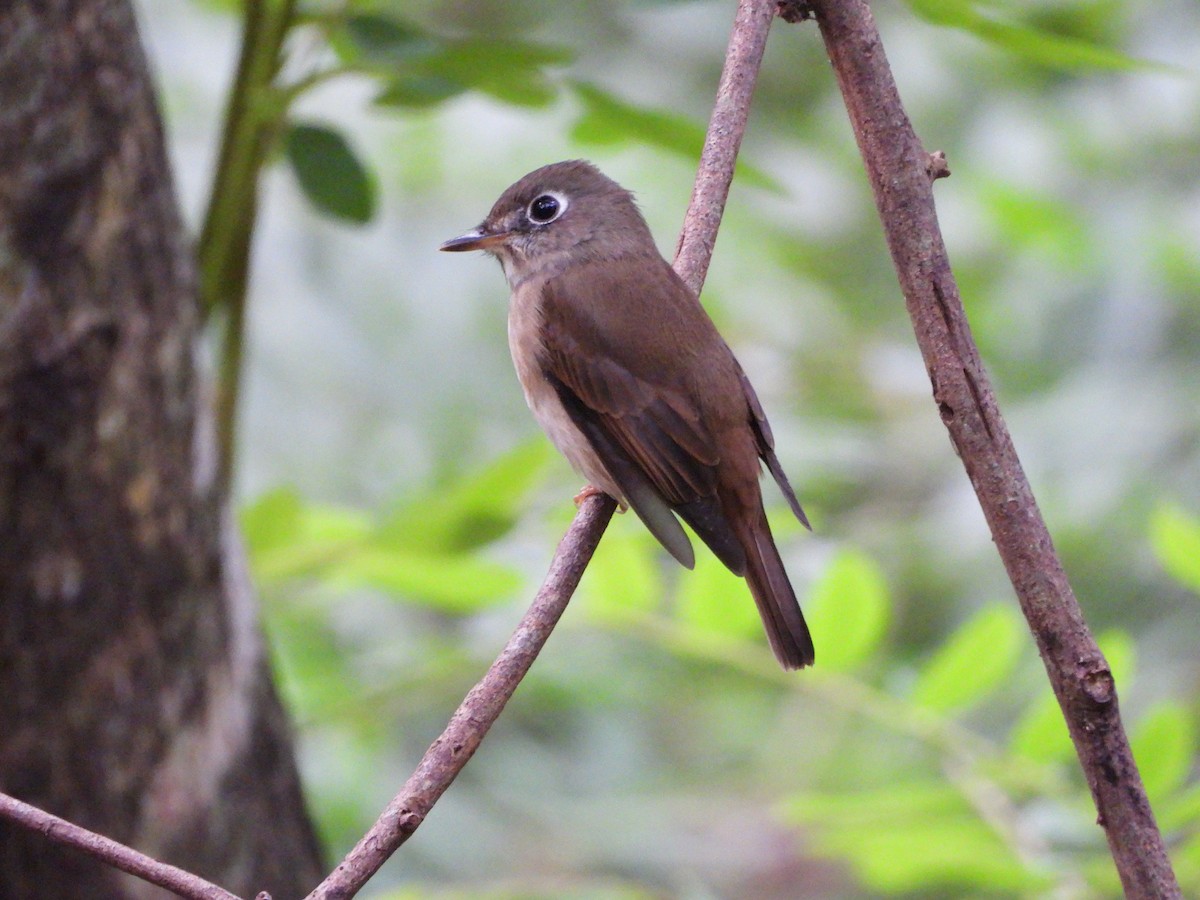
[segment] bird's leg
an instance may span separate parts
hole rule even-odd
[[[574,498],[574,502],[577,508],[587,499],[592,496],[604,496],[608,493],[589,483],[584,485]],[[618,511],[623,512],[627,509],[627,505],[623,502],[618,501]]]

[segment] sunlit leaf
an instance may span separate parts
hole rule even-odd
[[[1113,629],[1097,635],[1096,641],[1107,662],[1119,689],[1127,687],[1134,677],[1136,658],[1134,642],[1128,633]]]
[[[800,795],[783,805],[783,816],[804,827],[809,843],[819,851],[847,861],[865,885],[875,891],[886,892],[981,888],[1012,891],[1037,887],[1046,881],[1040,874],[1028,871],[998,834],[978,817],[961,796],[948,785],[917,781],[835,795]]]
[[[402,598],[447,612],[465,614],[505,602],[522,582],[520,576],[508,567],[467,555],[434,556],[389,549],[372,548],[357,551],[337,561],[326,577],[326,582],[335,588],[368,587],[388,592]]]
[[[805,614],[817,648],[819,664],[823,669],[846,670],[859,665],[877,649],[887,629],[890,609],[886,583],[882,573],[875,561],[860,551],[846,547],[838,553],[812,588],[809,597],[804,603]]]
[[[242,517],[252,569],[258,582],[265,585],[305,576],[320,576],[323,570],[340,556],[364,543],[372,528],[369,517],[361,511],[348,508],[306,503],[292,489],[280,489],[266,494],[244,511]]]
[[[1200,594],[1200,520],[1175,504],[1160,504],[1150,518],[1150,542],[1156,557],[1170,576],[1196,593]]]
[[[293,123],[288,128],[285,145],[286,156],[305,195],[318,211],[336,218],[360,224],[368,221],[374,216],[376,191],[372,178],[341,133],[324,125]]]
[[[966,708],[980,702],[1009,676],[1016,664],[1022,645],[1023,624],[1018,613],[1008,605],[996,604],[985,608],[956,631],[925,665],[918,675],[912,694],[913,702],[927,708],[944,712]]]
[[[845,793],[800,793],[784,801],[779,808],[786,819],[794,824],[843,828],[852,828],[868,825],[896,827],[921,818],[938,818],[970,812],[963,796],[947,782],[905,781],[879,788],[859,789]]]
[[[1186,789],[1166,796],[1155,803],[1155,813],[1162,831],[1173,831],[1187,828],[1200,831],[1196,826],[1200,826],[1200,783],[1194,783]],[[1196,860],[1200,864],[1200,857]]]
[[[900,828],[863,828],[832,833],[823,830],[813,841],[816,845],[847,860],[867,887],[883,892],[946,890],[1028,891],[1047,886],[1052,881],[1048,876],[1027,870],[1006,843],[987,825],[975,818],[963,817],[957,819],[913,821]]]
[[[1032,760],[1045,763],[1070,759],[1075,752],[1061,709],[1052,693],[1048,692],[1038,696],[1027,708],[1012,730],[1010,737],[1010,746],[1013,752]]]
[[[1183,784],[1190,770],[1195,752],[1195,724],[1187,709],[1177,703],[1163,702],[1152,708],[1138,724],[1130,739],[1135,759],[1149,798],[1155,804]]]
[[[683,156],[691,162],[698,158],[703,148],[706,128],[703,123],[673,111],[641,107],[628,103],[589,83],[572,81],[572,88],[583,106],[583,113],[571,128],[571,138],[584,145],[607,146],[632,141],[649,145]],[[747,183],[781,192],[779,184],[762,170],[740,161],[735,165],[738,176]]]
[[[585,608],[591,615],[620,623],[626,621],[630,615],[648,612],[660,606],[665,590],[656,544],[632,514],[614,519],[603,537],[581,584]]]
[[[713,555],[704,549],[697,553],[695,570],[680,574],[676,613],[684,623],[703,630],[738,638],[757,637],[762,633],[761,621],[745,581],[731,572]]]
[[[409,499],[395,510],[380,529],[378,539],[382,545],[431,553],[457,552],[481,546],[508,532],[521,514],[530,492],[542,483],[548,464],[555,457],[550,443],[539,438],[527,442],[492,460],[484,467],[468,472],[452,483],[440,485]]]
[[[268,492],[241,510],[240,518],[241,529],[248,548],[251,554],[266,552],[294,540],[300,529],[303,503],[297,491],[289,487],[281,487]]]
[[[991,181],[981,185],[980,194],[998,229],[1006,246],[1023,247],[1032,252],[1051,254],[1062,264],[1078,265],[1084,262],[1089,245],[1085,222],[1078,212],[1062,201],[1012,185]]]

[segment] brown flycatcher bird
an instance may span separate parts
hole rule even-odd
[[[591,485],[633,509],[661,544],[686,568],[694,568],[693,548],[676,515],[684,520],[730,570],[746,577],[776,657],[785,668],[800,668],[814,663],[814,645],[770,531],[759,484],[760,460],[764,460],[797,517],[808,528],[808,522],[774,452],[770,426],[746,375],[698,300],[660,254],[631,194],[585,161],[568,161],[541,167],[506,189],[480,226],[441,245],[447,251],[484,250],[499,259],[512,293],[508,324],[510,349],[529,407],[554,444]]]

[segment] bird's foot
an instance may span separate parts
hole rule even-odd
[[[574,503],[577,508],[586,500],[592,496],[605,494],[600,489],[589,483],[584,485],[578,493],[574,497]]]
[[[574,497],[575,507],[579,508],[584,501],[593,496],[605,496],[608,494],[599,488],[589,483],[584,486]],[[623,503],[618,506],[623,511],[625,507]]]

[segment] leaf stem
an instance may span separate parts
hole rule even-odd
[[[228,490],[236,441],[236,418],[243,360],[250,250],[258,209],[258,187],[261,173],[287,107],[272,85],[280,67],[283,43],[294,17],[295,0],[246,0],[239,60],[227,107],[213,185],[198,243],[202,316],[222,315],[216,405],[218,445],[218,479],[222,490]]]

